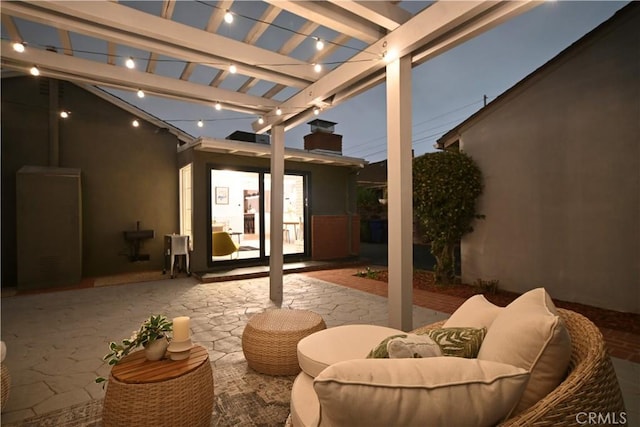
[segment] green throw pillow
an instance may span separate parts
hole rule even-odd
[[[451,356],[469,358],[476,358],[487,331],[486,328],[454,327],[442,328],[429,329],[419,333],[427,335],[438,344],[444,356]]]
[[[379,344],[375,348],[371,350],[367,356],[367,358],[389,358],[389,354],[387,348],[388,342],[395,338],[405,338],[408,336],[405,334],[400,334],[396,335],[390,336],[386,338]]]

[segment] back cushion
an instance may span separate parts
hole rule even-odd
[[[496,317],[488,331],[478,355],[478,359],[499,362],[516,366],[529,371],[531,375],[528,384],[514,413],[518,413],[530,407],[560,384],[566,374],[571,353],[571,344],[569,335],[551,299],[543,288],[538,288],[524,294],[510,304]]]
[[[503,308],[496,305],[487,300],[483,295],[476,295],[466,300],[450,317],[445,323],[443,327],[458,327],[489,328]]]

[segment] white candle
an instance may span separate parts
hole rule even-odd
[[[186,316],[180,316],[182,317],[177,317],[173,319],[173,339],[176,341],[182,341],[186,340],[190,338],[190,333],[189,326],[190,318]]]

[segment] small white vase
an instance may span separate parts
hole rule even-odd
[[[161,360],[164,356],[168,346],[168,341],[164,336],[151,342],[146,345],[144,349],[146,359],[150,361],[156,361]]]

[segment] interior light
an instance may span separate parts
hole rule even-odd
[[[130,69],[134,69],[135,67],[135,63],[132,57],[129,57],[125,62],[126,67]]]
[[[204,124],[202,120],[198,120],[197,125],[200,129],[201,128],[205,125]]]
[[[233,15],[230,11],[226,11],[225,15],[224,16],[224,20],[226,23],[230,24],[232,23],[234,19]]]
[[[64,119],[68,118],[70,114],[70,112],[66,111],[64,111],[64,110],[60,112],[60,117]]]
[[[230,65],[229,70],[230,73],[235,74],[237,72],[237,68],[234,64]]]
[[[137,127],[135,128],[139,127],[140,124],[138,120],[136,119],[135,118],[132,122],[133,127]]]
[[[282,111],[281,108],[279,108],[276,110],[276,114],[279,116],[282,115]]]
[[[37,66],[33,66],[32,68],[31,66],[30,73],[34,76],[39,76],[40,74],[40,72]]]
[[[318,73],[321,72],[322,68],[323,67],[319,64],[318,63],[314,64],[314,71]]]
[[[316,49],[318,50],[322,50],[324,47],[324,42],[319,38],[317,38],[316,41]]]
[[[14,50],[15,51],[21,53],[25,51],[25,46],[23,43],[19,42],[14,42],[12,46]]]
[[[261,116],[260,118],[259,116],[258,123],[262,125],[263,123],[264,125],[264,118]]]
[[[143,90],[139,89],[137,92],[137,96],[140,98],[144,98],[145,96],[145,94]]]
[[[220,103],[218,102],[216,102],[216,104],[214,106],[215,109],[219,111],[223,108],[222,107]]]

